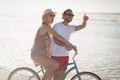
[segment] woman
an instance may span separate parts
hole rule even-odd
[[[54,71],[58,68],[58,62],[48,57],[49,50],[51,41],[50,35],[51,35],[59,40],[64,43],[67,48],[70,49],[74,48],[74,46],[66,40],[59,35],[51,28],[51,24],[53,23],[55,15],[55,11],[54,13],[51,9],[46,9],[43,14],[42,18],[42,22],[43,21],[41,26],[38,30],[35,38],[33,46],[31,50],[31,57],[34,62],[44,67],[45,67],[46,71],[42,79],[43,80],[51,80],[53,75],[54,75]]]

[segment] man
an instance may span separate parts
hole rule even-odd
[[[56,71],[54,76],[54,80],[62,80],[62,79],[67,68],[63,68],[65,64],[66,65],[68,62],[69,58],[68,51],[72,49],[67,47],[67,49],[65,45],[64,47],[64,44],[55,38],[53,38],[52,41],[51,48],[50,52],[51,58],[56,59],[54,60],[58,61],[59,65],[58,69]],[[82,25],[74,26],[76,25],[69,25],[69,24],[72,20],[74,16],[74,15],[71,9],[68,9],[64,11],[62,16],[63,20],[63,22],[56,23],[53,27],[54,30],[65,39],[69,41],[71,33],[74,31],[78,31],[84,28],[85,28],[86,24],[88,20],[88,15],[87,17],[85,13],[83,17],[83,21]]]

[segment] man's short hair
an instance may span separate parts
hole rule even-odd
[[[70,9],[66,9],[63,13],[64,16],[66,13],[66,12],[71,11],[72,13],[72,10]]]

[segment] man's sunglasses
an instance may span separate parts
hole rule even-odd
[[[71,16],[72,16],[73,18],[74,14],[66,14],[64,15]]]

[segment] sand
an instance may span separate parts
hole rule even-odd
[[[0,80],[7,80],[8,74],[9,76],[10,71],[6,70],[7,69],[0,68]]]

